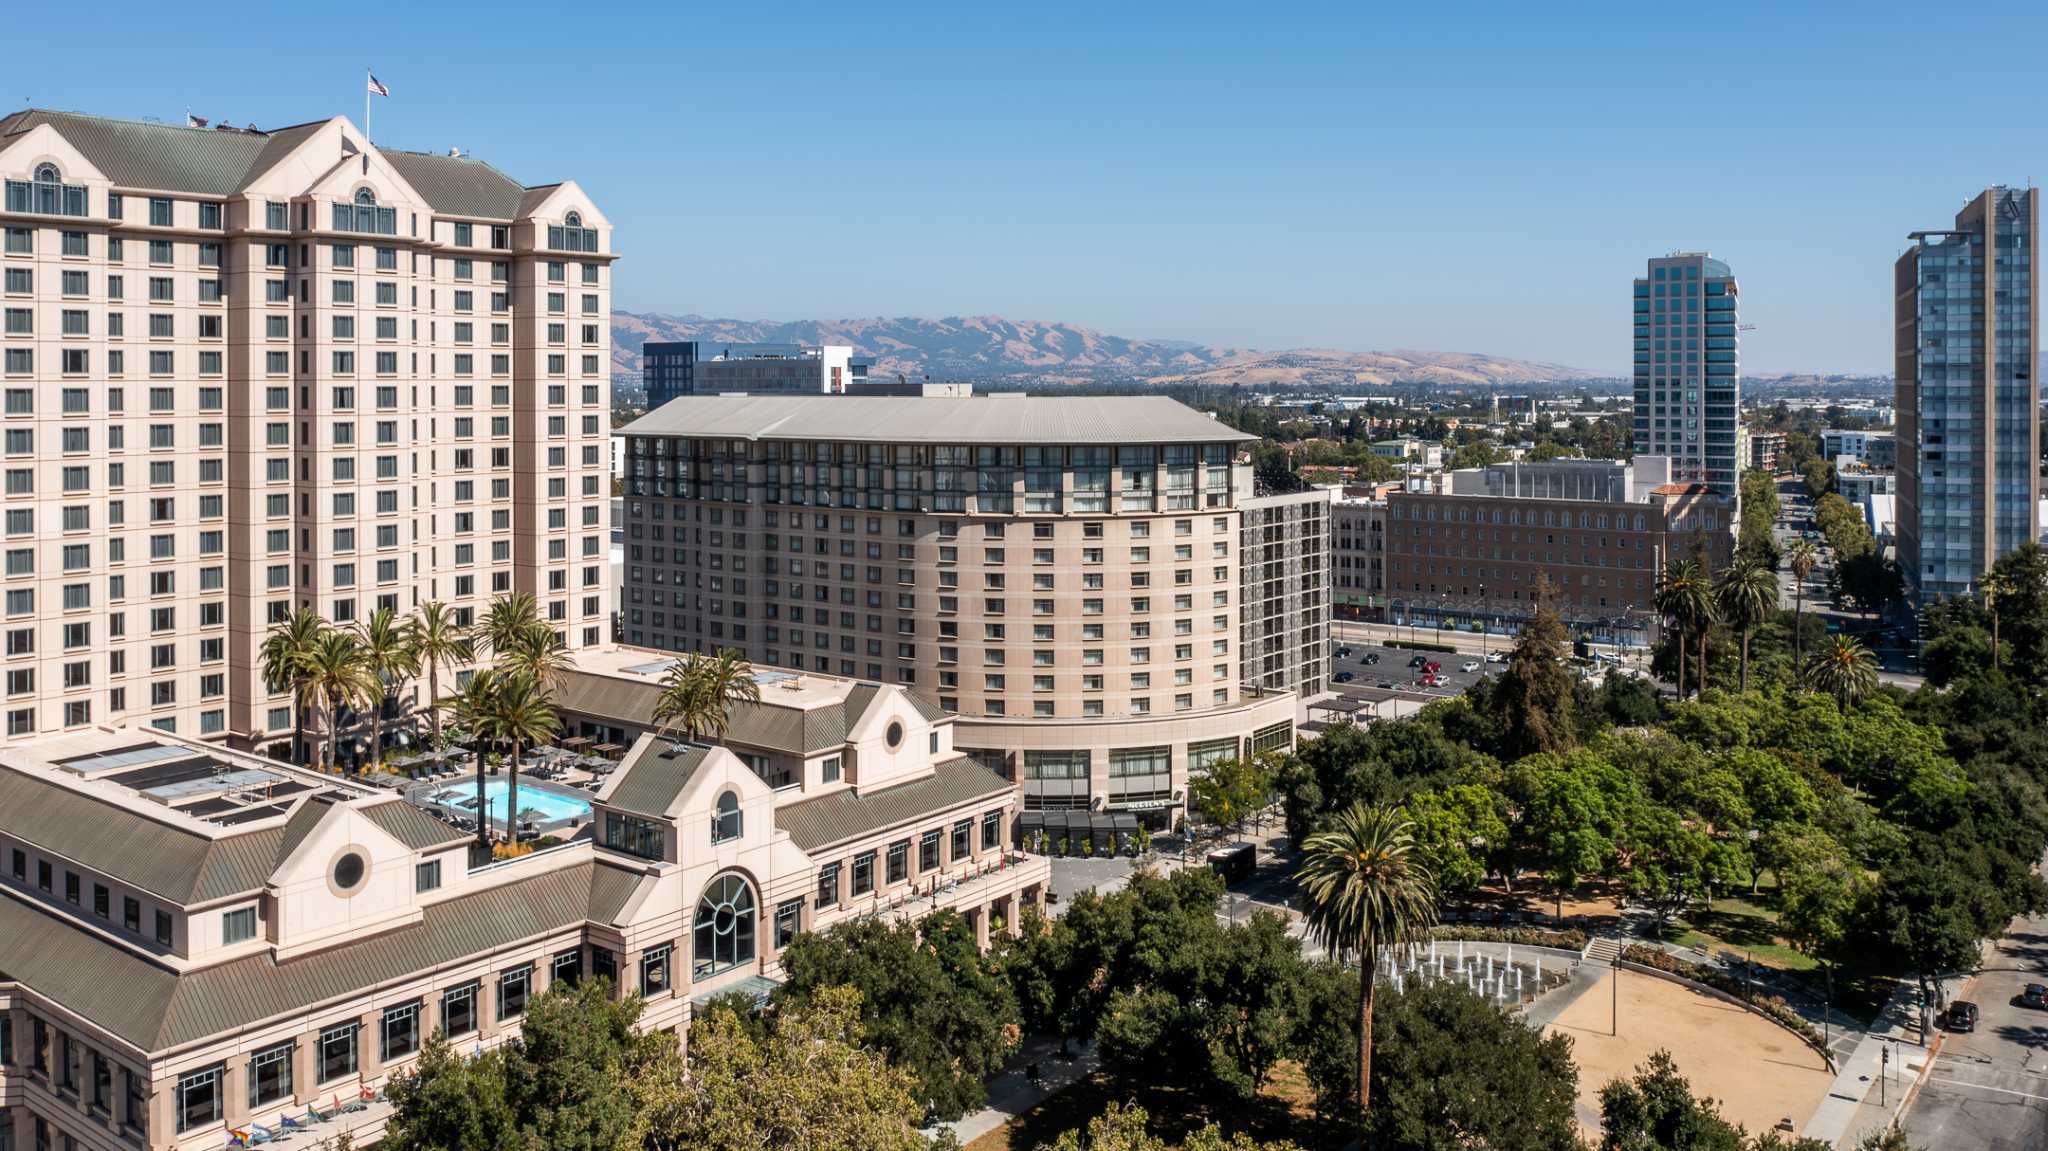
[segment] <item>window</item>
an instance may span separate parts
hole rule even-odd
[[[841,865],[835,862],[820,867],[815,903],[818,908],[825,908],[835,906],[839,903],[839,877]]]
[[[711,842],[715,845],[742,836],[742,814],[737,793],[729,790],[721,794],[717,801],[716,810],[712,823]]]
[[[167,947],[172,946],[173,934],[173,917],[169,911],[160,909],[155,912],[155,940],[159,945]]]
[[[222,936],[224,944],[232,944],[254,939],[256,932],[256,909],[251,907],[232,910],[223,914],[222,921]]]
[[[908,875],[909,840],[896,841],[887,848],[887,882],[891,885],[905,881]]]
[[[919,846],[918,869],[921,873],[937,869],[940,865],[941,832],[937,829],[932,829],[921,834]]]
[[[222,1082],[223,1066],[216,1065],[205,1069],[188,1073],[179,1079],[176,1089],[177,1127],[180,1133],[222,1121],[223,1116]]]
[[[418,1052],[420,1044],[419,1019],[419,1002],[415,1002],[386,1009],[382,1017],[380,1042],[381,1058],[386,1062],[407,1057]]]
[[[513,1019],[523,1013],[531,987],[532,964],[502,972],[499,977],[497,1020],[502,1021]]]
[[[416,865],[415,871],[416,879],[416,892],[421,893],[437,890],[441,884],[441,861],[436,859],[422,862]]]
[[[641,994],[644,998],[667,992],[672,984],[671,969],[672,947],[668,943],[646,949],[642,956],[640,975]]]
[[[778,951],[787,948],[801,929],[801,922],[803,901],[799,899],[791,899],[779,904],[776,911],[774,945]]]
[[[358,1068],[358,1043],[359,1023],[352,1021],[320,1031],[317,1050],[318,1070],[318,1082],[323,1084],[355,1074]]]
[[[874,891],[874,870],[876,859],[876,852],[869,851],[854,858],[850,892],[857,897]]]
[[[649,859],[660,859],[663,855],[663,840],[662,825],[653,821],[606,812],[604,829],[604,846]]]
[[[701,980],[753,960],[755,956],[755,899],[751,886],[739,875],[727,874],[712,881],[699,903],[694,924],[693,979]]]
[[[248,1070],[249,1090],[249,1104],[252,1109],[289,1097],[293,1092],[292,1066],[295,1044],[286,1043],[257,1052],[251,1059]]]
[[[580,981],[582,973],[582,955],[580,947],[556,954],[551,961],[550,976],[550,986],[572,986]]]
[[[474,1032],[479,1024],[476,1006],[477,984],[473,982],[453,989],[445,993],[442,1000],[441,1023],[443,1032],[450,1037],[462,1036]]]
[[[981,846],[984,851],[999,849],[1001,844],[1001,833],[1002,811],[994,811],[984,814],[981,823]]]

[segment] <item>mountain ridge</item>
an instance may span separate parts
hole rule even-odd
[[[615,310],[612,316],[614,380],[634,387],[640,379],[640,348],[647,341],[696,340],[713,344],[775,342],[850,345],[872,362],[875,376],[994,382],[1029,380],[1043,382],[1250,383],[1342,387],[1374,387],[1400,384],[1506,386],[1586,379],[1612,379],[1612,375],[1564,365],[1481,354],[1400,349],[1364,352],[1331,349],[1262,350],[1179,340],[1129,338],[1059,321],[1014,320],[996,315],[929,317],[869,317],[834,320],[765,321]]]

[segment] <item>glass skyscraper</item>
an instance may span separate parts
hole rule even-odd
[[[1705,254],[1680,252],[1649,260],[1646,275],[1633,283],[1634,439],[1636,453],[1671,457],[1674,481],[1705,484],[1732,504],[1738,495],[1737,422],[1740,392],[1737,283],[1727,263]]]
[[[1996,186],[1966,203],[1950,230],[1910,232],[1912,243],[1895,265],[1898,563],[1919,602],[1976,592],[1978,578],[2000,557],[2039,535],[2040,417],[2034,373],[2037,343],[2038,263],[2031,258],[2039,219],[2039,191]]]

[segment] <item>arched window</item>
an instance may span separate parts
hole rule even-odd
[[[735,791],[728,790],[718,797],[711,830],[711,841],[714,845],[741,837],[743,824],[738,795]]]
[[[728,873],[713,880],[700,901],[694,922],[693,979],[701,980],[755,959],[756,905],[752,888],[741,875]]]
[[[361,206],[374,206],[376,202],[376,197],[372,189],[366,187],[358,190],[354,196],[354,202]]]
[[[86,216],[86,189],[84,185],[64,185],[60,169],[52,162],[43,162],[34,168],[29,181],[5,180],[5,210],[12,212],[33,212],[53,215]]]
[[[565,216],[565,226],[573,228],[577,228],[582,226],[582,222],[580,213],[572,211]]]
[[[61,175],[57,167],[50,163],[45,163],[38,166],[35,170],[33,176],[35,182],[41,184],[61,184]]]

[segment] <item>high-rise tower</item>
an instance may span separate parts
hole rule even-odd
[[[2040,415],[2033,371],[2038,343],[2038,263],[2030,256],[2038,233],[2040,191],[1997,186],[1972,198],[1957,215],[1953,230],[1910,232],[1913,243],[1895,263],[1898,565],[1920,601],[1968,592],[1995,560],[2039,534]]]
[[[1704,253],[1678,253],[1649,260],[1646,276],[1633,281],[1634,437],[1636,453],[1671,457],[1674,480],[1704,483],[1728,501],[1737,498],[1736,429],[1740,398],[1737,283],[1727,264]]]

